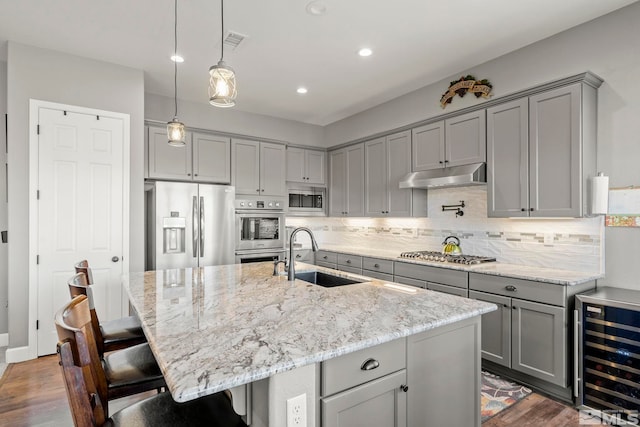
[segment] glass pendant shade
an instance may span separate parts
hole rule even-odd
[[[175,116],[174,119],[167,123],[167,127],[168,141],[169,145],[174,146],[180,147],[186,145],[185,138],[186,133],[184,124],[178,121]]]
[[[210,67],[209,71],[210,75],[209,90],[209,101],[211,105],[219,107],[233,107],[235,104],[235,100],[237,95],[236,86],[235,74],[232,68],[226,65],[221,59],[217,65]]]

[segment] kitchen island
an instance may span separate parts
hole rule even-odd
[[[419,360],[439,360],[440,366],[433,366],[436,372],[446,372],[447,382],[436,384],[440,396],[447,396],[447,385],[470,383],[478,387],[467,391],[468,397],[458,396],[460,402],[472,402],[470,412],[477,413],[473,424],[479,424],[480,338],[480,316],[495,309],[495,305],[410,287],[390,286],[387,282],[365,278],[363,283],[331,288],[326,288],[298,280],[288,282],[286,276],[273,276],[273,263],[255,263],[132,273],[126,274],[123,280],[133,307],[141,318],[144,330],[174,399],[181,402],[244,384],[258,384],[253,393],[253,425],[285,425],[286,400],[297,395],[296,387],[306,383],[308,426],[333,425],[319,416],[329,389],[323,364],[356,352],[390,343],[404,350],[397,358],[402,359],[398,369],[407,368],[407,380],[404,391],[408,396],[408,425],[413,425],[411,418],[425,412],[411,403],[412,393],[425,387],[419,380],[429,370]],[[298,262],[297,271],[320,270],[351,277],[359,277]],[[436,337],[432,347],[424,347],[430,337]],[[465,366],[454,368],[456,361]]]

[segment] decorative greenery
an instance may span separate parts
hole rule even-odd
[[[492,85],[488,79],[476,80],[475,76],[469,75],[463,76],[459,79],[451,82],[447,92],[444,93],[440,99],[441,107],[445,108],[447,104],[451,103],[453,98],[456,94],[462,98],[468,92],[472,92],[477,98],[481,97],[488,98],[491,96]]]

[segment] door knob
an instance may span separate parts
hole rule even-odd
[[[119,261],[119,257],[117,256],[113,256],[111,259],[112,262],[117,263]]]

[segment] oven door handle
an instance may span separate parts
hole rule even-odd
[[[193,257],[197,259],[198,253],[198,239],[196,227],[197,227],[198,217],[197,201],[197,196],[193,196],[192,205],[192,241]]]

